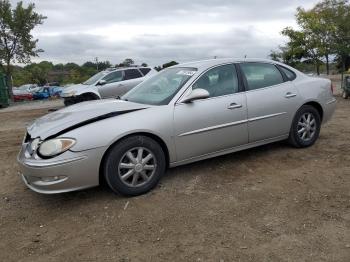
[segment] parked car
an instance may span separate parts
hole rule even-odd
[[[35,84],[26,84],[24,85],[23,85],[17,88],[13,88],[13,93],[16,94],[21,94],[25,93],[26,94],[30,93],[33,94],[33,93],[38,91],[41,88]]]
[[[14,102],[29,101],[33,100],[33,94],[31,93],[16,93],[18,94],[13,94],[13,98]]]
[[[62,109],[42,117],[29,126],[18,159],[23,171],[23,179],[29,188],[39,193],[58,193],[98,186],[103,178],[113,191],[125,195],[133,196],[145,193],[154,188],[168,167],[173,167],[282,140],[288,140],[291,145],[301,148],[313,145],[319,136],[321,125],[330,119],[335,109],[336,100],[333,96],[330,80],[310,77],[284,64],[268,60],[252,60],[217,59],[178,65],[162,71],[137,86],[119,99],[113,99],[83,103]]]
[[[124,94],[134,87],[140,83],[145,80],[146,76],[148,77],[154,75],[157,71],[151,68],[147,67],[133,67],[127,68],[112,69],[100,72],[81,84],[75,85],[65,88],[61,95],[64,99],[64,102],[66,106],[85,101],[102,99],[103,98],[110,98],[120,96]]]
[[[44,86],[46,87],[42,87],[39,91],[34,93],[33,96],[33,98],[37,100],[40,99],[47,99],[51,97],[60,97],[60,96],[62,92],[62,88],[61,88],[57,86]]]
[[[33,100],[33,92],[39,88],[35,85],[29,84],[25,85],[23,85],[17,88],[13,88],[13,98],[15,102]]]

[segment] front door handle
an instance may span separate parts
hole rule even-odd
[[[287,94],[286,92],[285,98],[291,98],[297,96],[297,94],[289,92]]]
[[[228,109],[232,109],[230,110],[240,108],[243,106],[241,104],[233,103],[231,103],[228,107]]]

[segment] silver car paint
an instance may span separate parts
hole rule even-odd
[[[136,67],[132,67],[130,68],[123,68],[108,72],[104,75],[101,78],[91,85],[78,84],[65,88],[62,93],[60,97],[66,98],[72,96],[72,92],[74,92],[74,96],[79,96],[85,94],[91,93],[102,99],[110,98],[120,96],[124,94],[137,85],[149,77],[157,73],[153,68],[148,74],[144,76],[139,78],[110,83],[103,85],[98,85],[99,81],[111,73],[118,71],[122,72],[127,69],[139,69]]]
[[[135,111],[83,125],[60,135],[62,137],[71,137],[77,139],[77,143],[68,151],[55,158],[45,160],[26,157],[25,150],[28,143],[24,143],[18,158],[25,176],[41,177],[50,176],[54,173],[68,175],[67,179],[53,186],[47,185],[39,187],[34,184],[29,185],[34,190],[42,193],[63,192],[98,185],[99,170],[104,154],[110,146],[127,135],[143,133],[157,137],[163,143],[168,155],[170,167],[184,164],[276,141],[287,139],[293,117],[300,106],[308,102],[317,102],[324,110],[323,123],[329,120],[335,109],[335,100],[330,90],[330,81],[325,79],[311,78],[290,67],[282,65],[296,72],[297,78],[292,82],[287,82],[283,84],[253,91],[196,101],[191,104],[184,104],[180,101],[190,90],[192,85],[201,74],[210,68],[229,63],[252,62],[279,63],[267,60],[251,60],[217,59],[178,65],[182,67],[194,67],[199,69],[174,97],[168,105],[160,106],[154,106],[144,105],[117,100],[112,100],[88,102],[52,113],[36,121],[28,130],[32,138],[38,137],[44,139],[86,119],[110,112],[136,109]],[[83,155],[88,157],[84,160],[80,160],[59,164],[56,169],[55,163],[59,160],[79,159]],[[79,161],[85,161],[90,164],[88,173],[85,168],[84,163]],[[229,108],[234,103],[241,106]],[[74,172],[70,171],[73,164]],[[33,163],[37,163],[34,168]]]
[[[222,150],[248,143],[247,111],[246,99],[243,93],[236,94],[195,101],[187,104],[176,104],[174,112],[174,141],[176,145],[177,157],[177,161],[182,161],[186,159],[216,151]],[[232,104],[236,104],[237,108],[228,109]],[[231,134],[235,134],[233,137]]]
[[[41,139],[45,139],[58,133],[63,130],[68,128],[75,124],[81,123],[85,121],[96,117],[114,112],[119,112],[139,109],[148,107],[150,106],[133,103],[128,103],[124,101],[113,99],[109,99],[100,101],[99,100],[88,102],[84,102],[64,108],[60,110],[53,112],[40,118],[27,128],[28,131],[32,138],[40,137]]]

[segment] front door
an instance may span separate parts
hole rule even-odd
[[[231,148],[248,143],[247,116],[246,96],[242,93],[238,81],[236,70],[234,65],[230,64],[213,68],[205,73],[193,84],[192,89],[199,88],[207,90],[210,94],[210,98],[195,101],[186,104],[180,103],[175,105],[174,114],[174,118],[175,142],[177,154],[177,161],[180,161],[203,155],[212,153]]]
[[[123,71],[114,71],[105,76],[102,80],[106,80],[106,84],[97,86],[99,92],[102,98],[107,98],[116,97],[117,90],[120,88],[122,88],[121,84],[124,76],[123,75]]]

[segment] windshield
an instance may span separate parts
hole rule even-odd
[[[85,85],[91,85],[98,81],[100,79],[107,74],[107,73],[103,71],[104,72],[100,72],[96,74],[90,78],[86,81],[81,84]]]
[[[26,90],[30,88],[32,86],[27,84],[25,85],[21,85],[23,86],[18,87],[18,90]]]
[[[195,68],[181,68],[177,67],[177,68],[166,69],[147,80],[143,82],[123,96],[121,99],[137,103],[155,105],[165,105],[169,103],[183,85],[196,73],[197,69]]]

